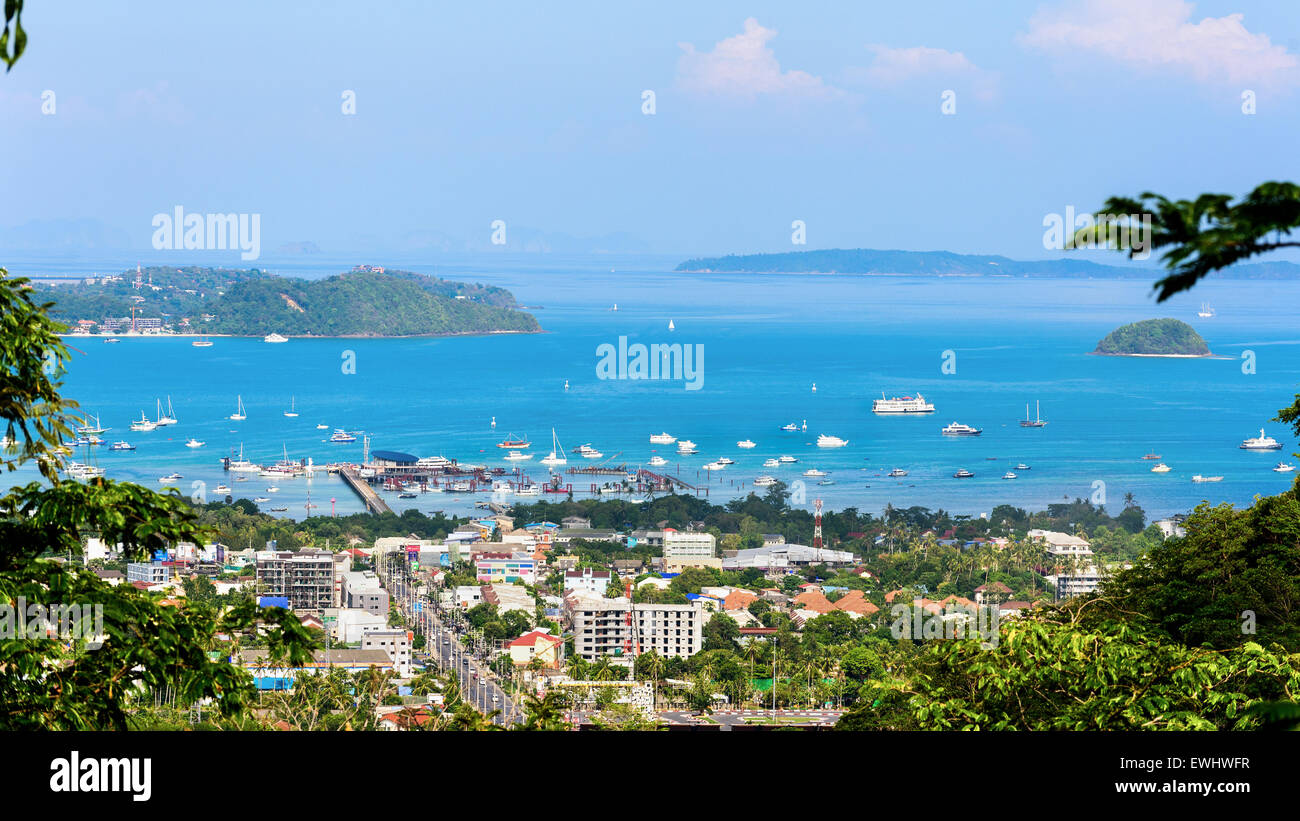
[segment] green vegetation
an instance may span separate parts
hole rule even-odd
[[[143,289],[134,288],[135,271],[128,272],[119,280],[37,287],[41,298],[55,302],[50,314],[68,325],[78,321],[129,318],[133,306],[137,316],[160,318],[175,331],[260,336],[275,332],[287,335],[340,336],[404,336],[539,331],[537,319],[518,310],[511,292],[495,287],[456,282],[404,271],[354,271],[320,280],[273,276],[259,269],[185,268],[150,268],[142,271]]]
[[[1109,334],[1098,343],[1094,353],[1106,355],[1167,355],[1210,356],[1210,352],[1203,338],[1187,323],[1171,318],[1145,320],[1121,326]]]

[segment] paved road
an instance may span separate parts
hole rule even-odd
[[[462,696],[478,710],[486,714],[496,709],[502,712],[492,720],[497,724],[519,723],[523,720],[518,708],[500,686],[483,661],[472,654],[459,640],[457,634],[435,617],[433,621],[433,634],[427,638],[431,646],[426,648],[438,662],[440,669],[455,669],[461,688]]]

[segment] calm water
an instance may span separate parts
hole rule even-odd
[[[536,310],[544,335],[402,340],[294,340],[282,345],[219,337],[212,348],[193,348],[188,339],[72,340],[78,349],[66,390],[112,429],[104,439],[126,438],[139,448],[133,453],[93,452],[110,476],[157,486],[161,474],[181,472],[181,492],[226,481],[242,496],[268,495],[301,517],[308,490],[323,512],[360,510],[360,501],[333,477],[281,481],[275,495],[258,476],[237,484],[220,470],[219,457],[240,449],[258,462],[311,456],[317,463],[361,459],[361,444],[329,444],[316,424],[368,431],[374,447],[510,467],[494,444],[510,432],[531,437],[534,460],[523,465],[532,479],[543,480],[552,426],[567,450],[589,442],[617,464],[642,465],[657,451],[685,481],[708,485],[714,501],[748,490],[754,477],[769,473],[792,483],[811,467],[829,472],[833,486],[806,479],[806,506],[821,497],[829,509],[921,505],[977,515],[1002,502],[1030,508],[1102,492],[1114,511],[1128,492],[1152,515],[1186,511],[1203,499],[1241,504],[1290,486],[1290,477],[1270,469],[1297,449],[1288,429],[1267,420],[1290,401],[1300,382],[1300,334],[1293,325],[1300,283],[1211,282],[1161,307],[1150,301],[1148,284],[1135,282],[674,274],[656,260],[572,261],[533,260],[437,266],[438,275],[502,285]],[[622,336],[632,343],[678,343],[703,346],[703,386],[690,392],[681,381],[599,380],[596,349]],[[1087,354],[1117,324],[1164,315],[1189,321],[1222,359],[1178,360],[1095,357]],[[921,392],[938,406],[934,415],[906,418],[875,417],[869,405],[883,391],[891,396]],[[149,433],[129,433],[128,423],[170,396],[181,424]],[[475,498],[428,495],[410,501],[388,496],[394,509],[465,511]],[[1236,446],[1262,427],[1286,446],[1280,453],[1243,452]],[[647,437],[662,430],[698,443],[699,455],[678,458],[674,446],[651,446]],[[943,438],[938,429],[955,420],[985,429],[981,437]],[[327,263],[283,267],[281,272],[319,276],[351,266]],[[1047,427],[1022,430],[1016,422],[1039,400]],[[850,440],[842,450],[817,449],[813,443],[820,432]],[[1174,470],[1159,476],[1140,457],[1153,449]],[[700,466],[723,455],[737,463],[709,478]],[[800,460],[777,469],[761,468],[762,460],[785,453]],[[230,422],[238,393],[247,407],[247,421]],[[1019,461],[1032,466],[1013,482],[1000,477]],[[1256,373],[1243,374],[1242,351],[1254,351]],[[807,419],[808,432],[782,433],[779,426]],[[1220,484],[1194,484],[1195,473],[1224,476]],[[1204,300],[1218,311],[1212,320],[1195,316]],[[355,375],[340,368],[346,353],[355,353]],[[903,480],[884,477],[893,466],[910,471]],[[112,270],[126,265],[101,264],[65,270]],[[15,274],[60,269],[14,265]],[[434,265],[406,262],[402,267],[433,273]],[[963,466],[977,474],[972,480],[951,478]],[[195,451],[183,445],[190,436],[207,442]],[[759,446],[742,451],[734,443],[748,437]],[[283,417],[293,397],[300,417]],[[941,372],[947,350],[956,373]],[[589,463],[570,453],[570,466]]]

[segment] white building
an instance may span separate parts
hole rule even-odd
[[[1028,531],[1029,538],[1039,540],[1044,544],[1049,564],[1060,566],[1072,560],[1076,566],[1072,570],[1045,576],[1046,580],[1055,587],[1055,597],[1059,600],[1097,591],[1105,574],[1095,565],[1095,555],[1086,539],[1065,533],[1036,529]]]
[[[716,543],[716,538],[708,532],[680,531],[672,529],[665,529],[663,533],[663,556],[665,560],[675,559],[711,558],[715,555]]]
[[[584,591],[603,597],[606,593],[611,577],[611,571],[596,571],[590,568],[566,571],[564,575],[564,590]]]
[[[703,643],[702,632],[707,615],[699,604],[633,604],[625,597],[610,599],[597,597],[588,593],[573,592],[566,597],[565,611],[573,631],[575,654],[589,661],[605,656],[631,656],[653,650],[662,656],[690,657],[700,651]],[[632,616],[629,624],[629,610]]]
[[[361,638],[361,650],[379,650],[387,652],[392,661],[393,669],[397,671],[399,675],[406,676],[411,675],[411,659],[412,641],[411,634],[404,630],[391,629],[371,630],[364,632]]]

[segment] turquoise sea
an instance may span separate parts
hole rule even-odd
[[[612,461],[636,468],[657,452],[670,460],[666,470],[706,487],[715,502],[746,492],[757,475],[804,481],[804,507],[821,497],[829,509],[919,505],[976,515],[1004,502],[1034,510],[1073,497],[1099,499],[1116,511],[1130,492],[1152,517],[1187,511],[1201,501],[1241,503],[1288,488],[1292,477],[1270,469],[1298,448],[1288,429],[1268,420],[1300,390],[1300,335],[1294,320],[1300,282],[1211,281],[1162,306],[1153,303],[1148,282],[786,275],[678,274],[667,259],[569,259],[531,256],[432,263],[410,260],[372,262],[506,287],[536,314],[546,334],[431,339],[296,339],[278,346],[251,339],[215,338],[211,348],[193,348],[188,338],[126,338],[118,345],[78,337],[65,391],[112,429],[104,438],[137,444],[137,452],[91,451],[110,476],[159,487],[158,476],[179,471],[181,493],[227,481],[240,496],[265,496],[266,478],[234,484],[218,460],[241,447],[256,462],[311,456],[316,463],[361,460],[361,442],[331,445],[317,423],[370,433],[372,448],[510,467],[495,444],[509,432],[530,437],[535,458],[523,469],[539,482],[553,427],[567,450],[588,442]],[[1099,339],[1119,324],[1164,315],[1192,323],[1221,358],[1197,360],[1117,358],[1088,355]],[[702,387],[688,391],[683,381],[597,379],[598,347],[628,343],[679,343],[703,348]],[[308,492],[323,513],[361,510],[360,502],[338,479],[280,481],[272,503],[301,518]],[[134,266],[127,260],[37,261],[11,263],[13,274],[106,272]],[[938,406],[934,415],[902,418],[872,415],[871,399],[919,392]],[[468,511],[477,497],[429,494],[409,501],[386,495],[394,509]],[[170,397],[181,424],[149,433],[128,432],[128,423]],[[355,260],[265,263],[280,274],[322,276],[349,269]],[[699,455],[684,457],[647,439],[661,430],[698,443]],[[1245,452],[1237,445],[1263,428],[1286,446],[1280,453]],[[953,420],[983,428],[983,436],[953,439],[939,434]],[[1047,427],[1023,430],[1017,423],[1037,400]],[[818,449],[813,443],[822,432],[849,440],[844,449]],[[1152,450],[1173,470],[1160,476],[1140,457]],[[786,453],[800,461],[777,469],[761,468],[762,460]],[[710,477],[701,466],[724,455],[736,463]],[[231,423],[237,395],[242,395],[249,419]],[[829,486],[801,476],[809,467],[828,472]],[[1014,481],[1000,478],[1020,461],[1032,466]],[[1219,484],[1192,483],[1196,474],[1224,476]],[[779,426],[806,421],[807,432],[785,433]],[[1202,302],[1213,304],[1215,318],[1197,318]],[[884,477],[895,466],[910,471],[902,480]],[[348,353],[355,355],[356,373],[343,372]],[[959,467],[976,473],[971,480],[951,477]],[[203,449],[186,448],[189,436],[207,442]],[[735,446],[743,438],[758,443],[751,451]],[[282,416],[293,400],[300,417]],[[589,463],[570,453],[569,466]]]

